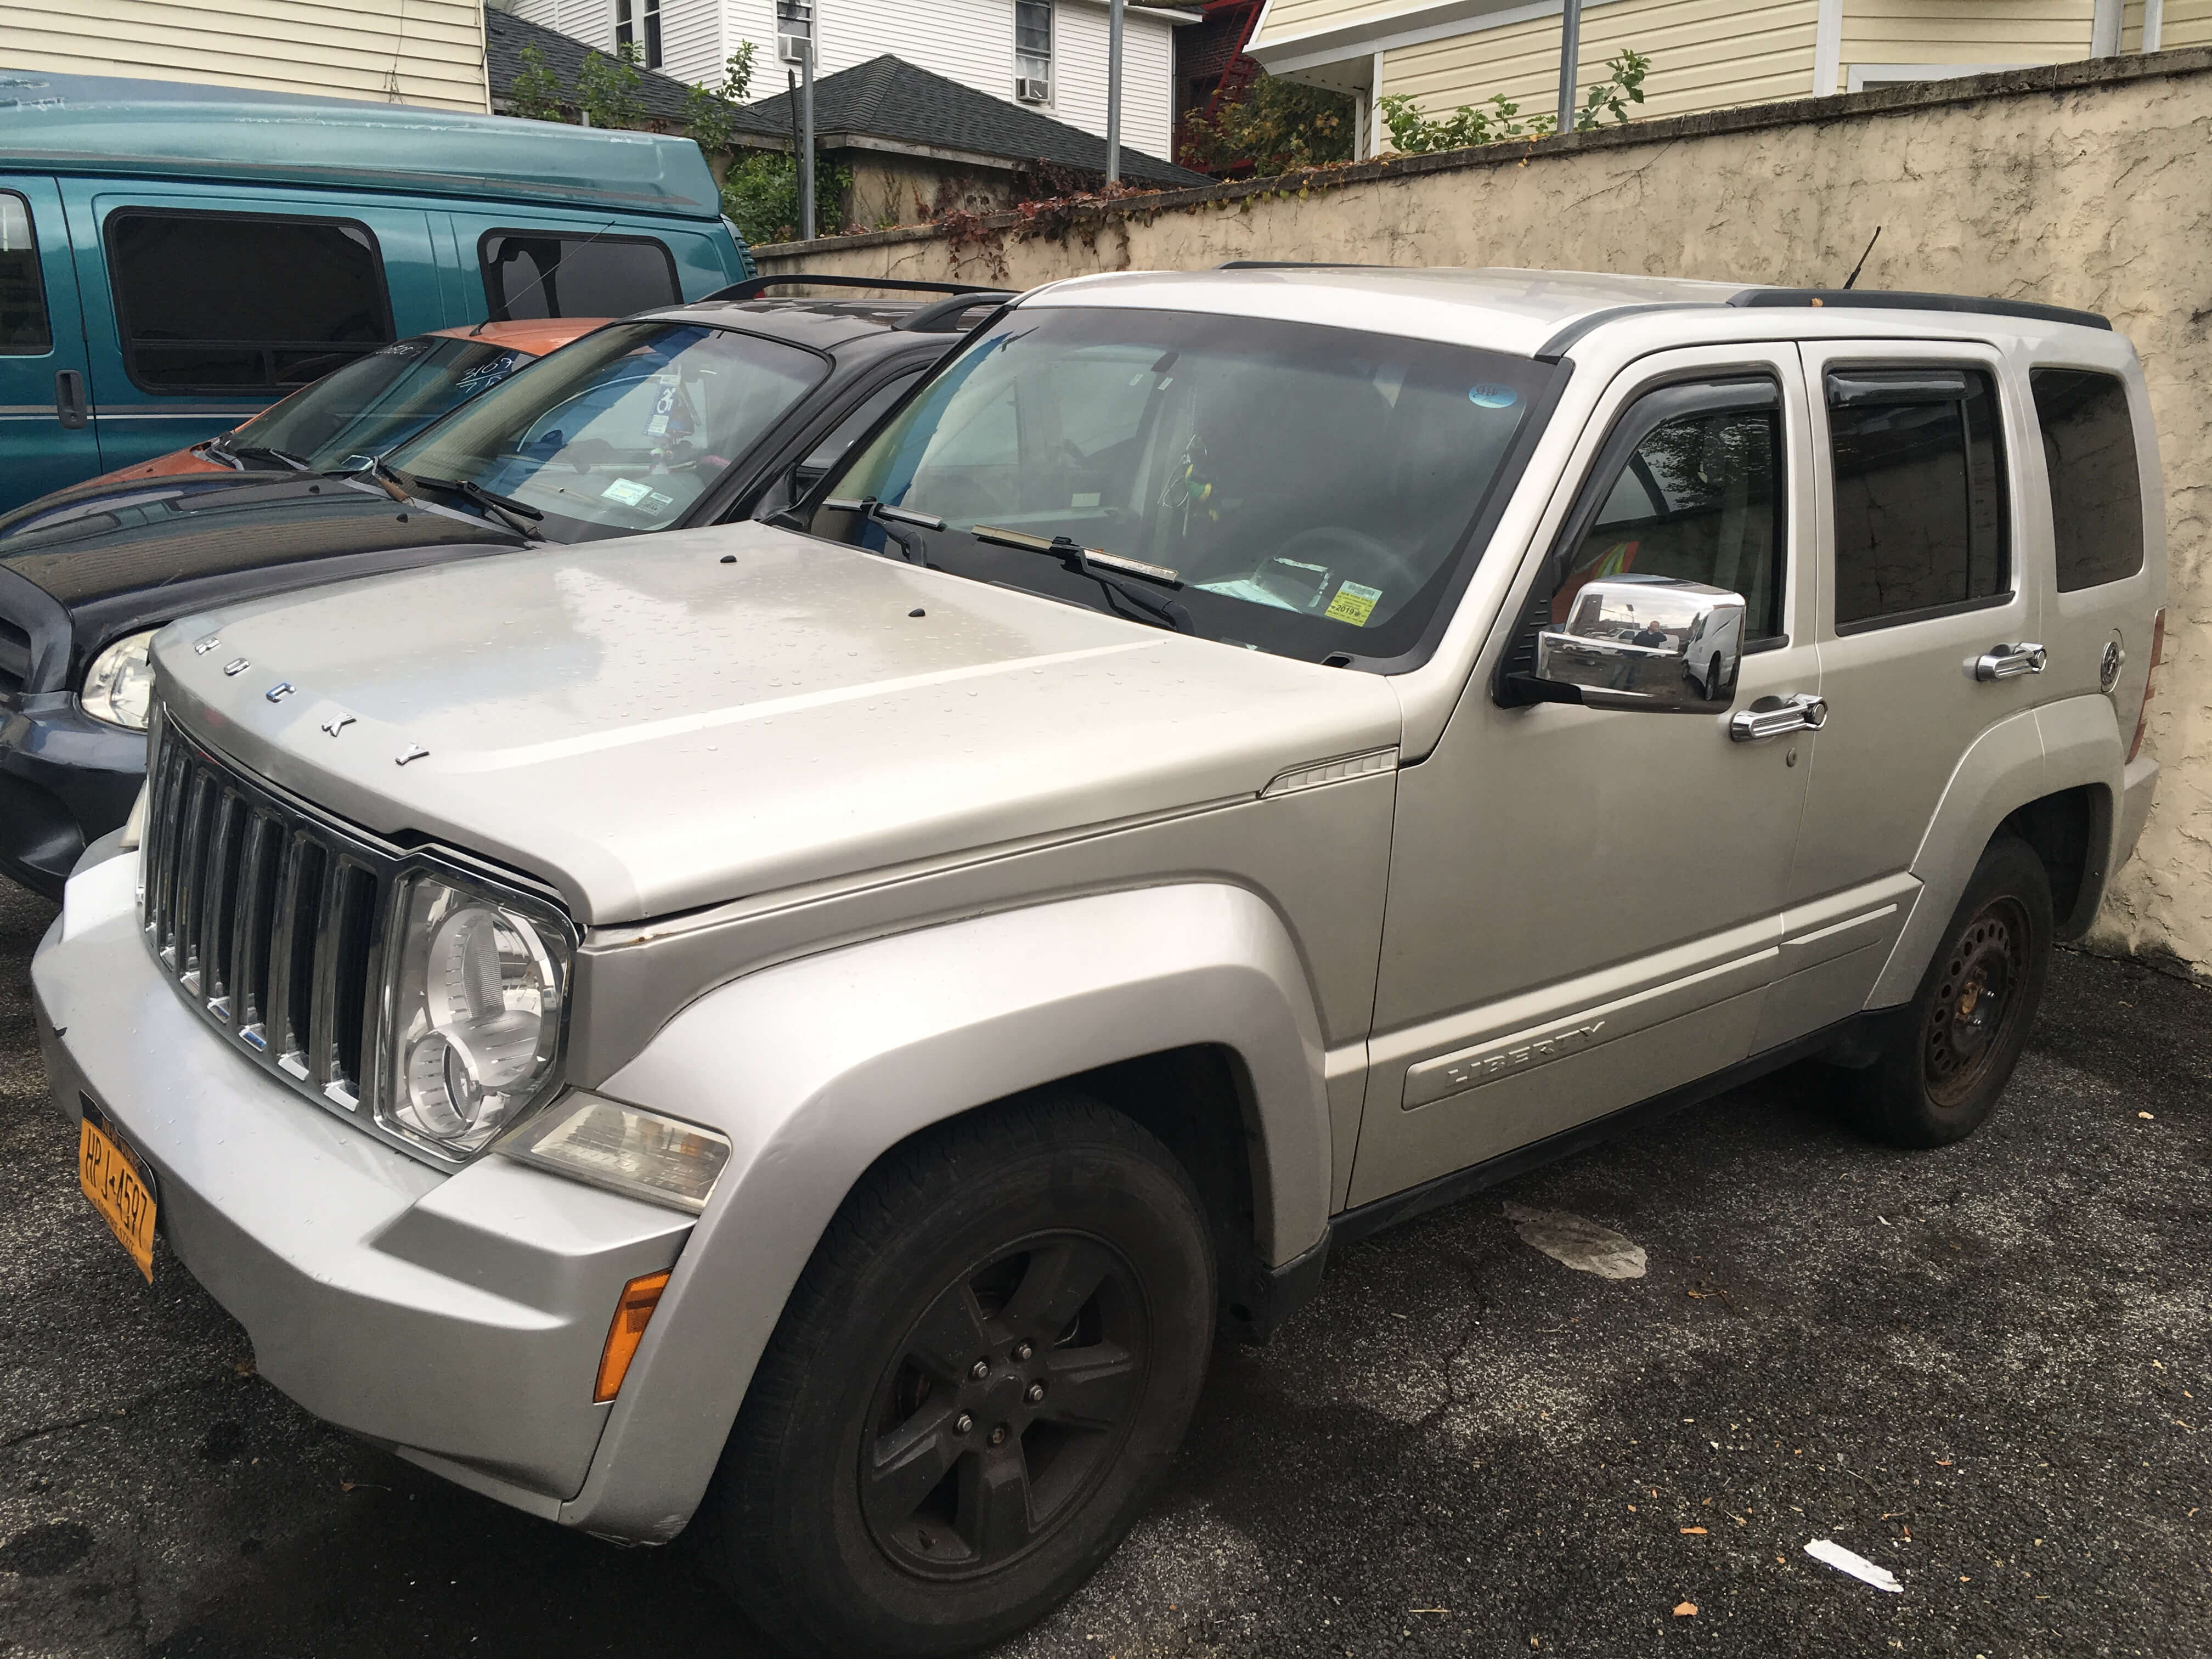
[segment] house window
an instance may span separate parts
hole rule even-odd
[[[813,0],[776,0],[776,22],[780,59],[795,64],[803,60],[813,40]]]
[[[641,64],[649,69],[659,69],[662,64],[660,0],[616,0],[615,34],[617,49],[640,45],[640,9],[641,6],[642,39]]]
[[[1053,44],[1053,10],[1051,0],[1015,0],[1016,74],[1016,95],[1024,101],[1044,102],[1051,98]]]

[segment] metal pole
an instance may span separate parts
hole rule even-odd
[[[1122,92],[1124,0],[1109,0],[1109,32],[1106,181],[1109,187],[1119,183],[1121,176],[1120,157]]]
[[[1564,0],[1561,54],[1559,88],[1559,110],[1556,131],[1572,131],[1577,97],[1579,33],[1581,0]]]
[[[800,70],[800,93],[802,147],[799,162],[799,184],[800,200],[800,240],[811,240],[817,234],[815,195],[815,125],[812,64],[814,48],[811,19],[802,47]]]

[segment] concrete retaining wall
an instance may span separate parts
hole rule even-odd
[[[2212,50],[2195,49],[1717,112],[1519,145],[1352,165],[1318,174],[974,221],[956,232],[924,226],[757,250],[764,273],[805,270],[1030,285],[1100,269],[1198,269],[1235,258],[1547,267],[1812,285],[1839,283],[1878,224],[1884,228],[1861,285],[2030,298],[2104,312],[2143,356],[2165,459],[2171,577],[2167,640],[2148,744],[2166,769],[2154,815],[2100,922],[2096,941],[2212,975]]]

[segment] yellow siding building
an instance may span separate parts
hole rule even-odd
[[[1605,61],[1628,47],[1652,60],[1638,116],[1682,115],[1734,106],[2109,55],[2212,43],[2212,0],[1583,0],[1579,84],[1585,88],[1605,76]],[[1376,105],[1387,95],[1409,95],[1424,112],[1437,115],[1503,94],[1528,118],[1556,110],[1562,4],[1555,0],[1268,0],[1246,50],[1273,74],[1349,91],[1363,102],[1363,155],[1389,148]]]
[[[0,0],[0,70],[132,77],[234,86],[264,91],[400,103],[489,113],[482,0]]]

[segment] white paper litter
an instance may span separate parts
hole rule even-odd
[[[1803,1547],[1806,1553],[1884,1592],[1902,1593],[1903,1586],[1889,1571],[1869,1561],[1829,1539],[1820,1538],[1810,1541]]]
[[[1509,1201],[1502,1208],[1525,1243],[1568,1267],[1610,1279],[1640,1279],[1647,1273],[1647,1256],[1644,1249],[1620,1233],[1587,1219],[1565,1212],[1533,1209]]]

